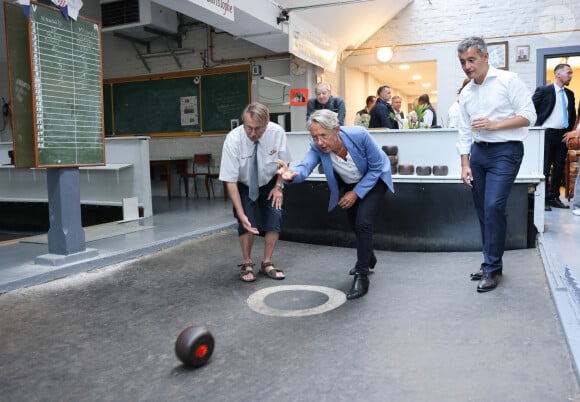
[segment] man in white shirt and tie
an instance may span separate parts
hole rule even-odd
[[[563,141],[565,133],[573,129],[576,117],[574,92],[564,87],[570,84],[573,72],[569,64],[561,63],[554,68],[554,83],[549,85],[537,87],[533,96],[533,100],[537,115],[536,125],[545,127],[544,162],[543,173],[546,178],[545,210],[550,212],[552,208],[570,208],[560,200],[560,184],[562,179],[567,151],[566,145]]]
[[[269,121],[269,111],[266,106],[256,102],[248,105],[242,113],[243,124],[235,128],[227,135],[223,145],[219,179],[224,182],[233,205],[234,215],[238,221],[238,230],[243,259],[240,266],[239,279],[245,282],[252,282],[257,280],[251,255],[255,234],[265,233],[264,253],[259,272],[269,278],[281,280],[285,277],[284,272],[273,264],[272,257],[278,239],[281,226],[281,211],[283,199],[283,189],[282,178],[278,176],[278,158],[289,164],[291,158],[287,145],[286,133],[282,127],[275,123]]]

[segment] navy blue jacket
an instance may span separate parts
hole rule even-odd
[[[346,109],[344,101],[340,98],[336,98],[331,96],[326,104],[320,104],[316,98],[312,98],[308,100],[307,107],[307,116],[306,114],[307,121],[310,116],[315,110],[326,109],[332,110],[333,112],[337,113],[338,120],[340,125],[344,125],[344,121],[346,114]]]
[[[379,98],[371,111],[370,119],[369,124],[369,128],[386,128],[393,129],[398,128],[398,123],[390,117],[390,113],[394,113],[392,106]]]
[[[553,83],[549,85],[538,87],[535,91],[532,98],[537,115],[536,126],[542,126],[551,114],[553,112],[556,102],[556,94]],[[575,98],[574,94],[571,90],[564,88],[568,101],[568,129],[572,130],[574,126],[576,119]]]

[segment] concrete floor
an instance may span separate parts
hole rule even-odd
[[[135,258],[135,251],[122,258],[120,250],[140,237],[146,256],[103,266],[87,264],[51,270],[66,277],[39,285],[38,275],[22,274],[18,287],[0,296],[0,388],[3,401],[166,401],[193,400],[222,401],[343,401],[580,401],[580,391],[574,363],[574,332],[569,332],[571,317],[563,315],[566,297],[550,283],[577,270],[577,244],[580,220],[565,210],[547,214],[547,229],[537,249],[507,251],[503,282],[495,292],[477,294],[468,274],[479,266],[481,253],[404,253],[377,251],[378,262],[367,297],[343,303],[305,286],[318,286],[347,292],[353,279],[347,273],[354,263],[354,250],[280,241],[274,261],[286,270],[288,279],[276,282],[261,275],[255,283],[239,282],[235,266],[241,260],[237,235],[232,229],[229,203],[179,200],[173,206],[188,206],[181,218],[159,211],[155,228],[95,242],[106,261]],[[206,325],[215,337],[216,348],[208,364],[200,369],[186,369],[174,355],[174,343],[181,330],[192,324]],[[7,266],[6,257],[29,249],[28,259],[36,252],[19,243],[0,247],[0,280]],[[260,300],[278,315],[255,312],[246,301],[260,290],[272,293]],[[324,313],[286,318],[284,312],[310,311],[330,301],[338,302],[336,308]],[[258,262],[264,241],[257,239],[254,257]],[[160,218],[165,215],[166,225],[180,228],[181,234],[171,233]],[[205,232],[191,221],[212,229]],[[289,285],[302,286],[297,290],[286,290]],[[217,215],[209,220],[208,210]]]

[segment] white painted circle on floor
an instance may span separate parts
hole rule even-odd
[[[301,317],[325,313],[338,307],[346,302],[346,294],[338,290],[326,287],[306,285],[286,285],[284,286],[278,286],[262,289],[252,294],[247,300],[249,307],[256,312],[265,315],[283,317]],[[322,293],[328,296],[328,300],[324,303],[315,307],[305,309],[293,310],[277,309],[269,306],[264,302],[267,296],[283,291],[309,291]]]

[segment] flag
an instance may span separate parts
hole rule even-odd
[[[69,17],[68,13],[67,0],[51,0],[53,4],[55,4],[60,10],[66,19],[70,18]]]
[[[81,9],[83,5],[83,4],[82,0],[68,0],[67,7],[69,16],[75,20],[77,20],[80,8]]]
[[[29,14],[30,6],[30,0],[17,0],[17,3],[20,4],[25,14],[27,19],[31,18],[30,17],[30,12]]]

